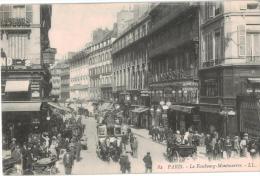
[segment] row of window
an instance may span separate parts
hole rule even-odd
[[[94,52],[96,50],[102,49],[104,47],[108,46],[112,44],[112,38],[108,38],[110,39],[103,41],[99,43],[88,47],[87,50],[89,52]]]
[[[102,74],[106,74],[112,72],[112,64],[108,64],[104,65],[90,69],[89,68],[89,72],[90,76]]]
[[[87,81],[88,80],[88,76],[78,76],[80,77],[71,78],[71,81],[72,83],[82,81]]]
[[[116,41],[114,42],[113,47],[113,52],[115,52],[125,47],[131,43],[145,36],[146,34],[147,36],[148,28],[148,22],[145,22],[145,23],[136,27],[135,29],[131,30],[130,31],[125,33],[124,36],[123,36]]]
[[[158,75],[172,71],[181,70],[192,70],[196,67],[195,65],[196,59],[195,61],[194,51],[190,50],[186,50],[186,51],[181,52],[174,55],[170,55],[172,56],[167,58],[162,58],[159,60],[154,60],[150,66],[150,70],[153,76],[154,75],[158,74]]]
[[[107,85],[112,83],[112,79],[110,75],[109,77],[103,77],[99,79],[91,79],[90,82],[90,86],[93,87],[98,87],[103,85]]]
[[[148,84],[148,80],[146,75],[147,73],[146,71],[142,70],[136,72],[134,71],[131,73],[130,71],[124,70],[125,71],[120,71],[114,72],[114,83],[113,81],[114,86],[124,86],[128,89],[142,89],[146,88]]]
[[[0,5],[0,20],[2,25],[3,25],[2,22],[3,22],[9,19],[14,18],[22,18],[26,19],[27,24],[32,22],[32,14],[33,16],[32,9],[32,5]],[[10,25],[12,25],[11,23]]]
[[[124,53],[117,56],[113,59],[113,68],[117,69],[117,70],[121,68],[123,66],[127,66],[127,67],[135,65],[140,65],[144,63],[147,63],[148,53],[147,48],[142,48],[139,50],[135,50]]]
[[[238,47],[238,51],[237,58],[245,58],[247,62],[255,62],[260,60],[260,50],[258,49],[260,44],[260,26],[258,25],[239,25],[237,29],[237,33],[238,39],[237,43]],[[225,46],[227,45],[226,41],[224,41],[223,31],[222,29],[218,29],[212,32],[209,32],[203,35],[202,48],[202,66],[205,67],[211,66],[215,65],[220,64],[224,57]],[[230,42],[232,41],[227,41]]]
[[[111,59],[111,51],[107,51],[100,54],[94,55],[93,56],[89,58],[89,65],[95,64],[106,61]]]

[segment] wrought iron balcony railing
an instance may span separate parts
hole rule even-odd
[[[3,27],[29,27],[30,25],[30,20],[26,20],[26,18],[7,18],[2,20],[1,19],[0,26]]]

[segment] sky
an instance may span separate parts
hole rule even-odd
[[[129,7],[129,3],[108,3],[106,4],[53,4],[52,9],[52,25],[50,31],[49,30],[50,45],[52,48],[56,48],[57,50],[56,58],[59,59],[69,51],[77,51],[84,47],[86,43],[91,41],[91,35],[94,30],[99,27],[104,28],[112,29],[113,25],[116,21],[116,14],[122,9],[126,9]]]

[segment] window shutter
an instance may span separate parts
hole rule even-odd
[[[245,56],[246,52],[246,32],[245,25],[239,25],[238,28],[238,48],[239,56]]]
[[[211,32],[209,34],[209,60],[212,60],[213,58],[213,36]]]

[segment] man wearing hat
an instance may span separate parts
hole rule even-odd
[[[10,145],[11,155],[15,149],[17,145],[16,143],[16,139],[14,138],[12,138],[12,141]]]
[[[65,174],[67,175],[71,175],[72,171],[72,169],[74,162],[74,157],[70,151],[69,147],[68,149],[67,147],[66,152],[63,157],[63,162],[65,170]]]
[[[247,157],[247,150],[248,146],[247,148],[248,145],[248,141],[247,143],[248,138],[248,134],[246,133],[245,133],[242,140],[241,139],[240,145],[241,153],[241,157]]]
[[[146,156],[144,156],[143,160],[145,164],[145,173],[148,173],[148,170],[151,174],[152,170],[152,159],[150,155],[150,152],[147,152]]]
[[[228,135],[225,141],[225,150],[228,160],[231,156],[232,150],[232,143],[229,136]]]

